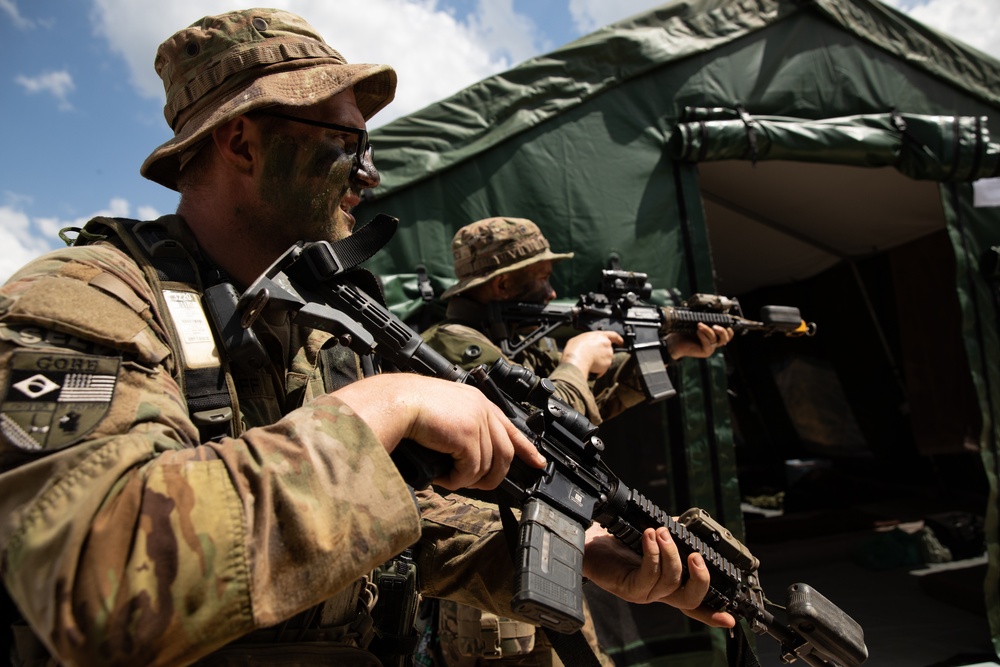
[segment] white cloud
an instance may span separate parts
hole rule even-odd
[[[575,26],[581,34],[587,34],[607,25],[664,4],[665,0],[615,0],[611,3],[607,0],[569,0],[569,9]]]
[[[8,193],[4,193],[8,203],[0,207],[0,247],[4,247],[4,253],[0,257],[0,284],[6,281],[16,270],[35,257],[62,246],[57,233],[62,229],[68,227],[83,227],[88,220],[97,216],[131,217],[131,207],[126,199],[118,197],[112,198],[104,209],[73,219],[63,219],[51,217],[31,217],[24,208],[31,203],[29,198]],[[154,219],[161,215],[152,207],[140,205],[137,209],[140,219]]]
[[[397,70],[399,82],[395,101],[375,119],[373,126],[412,112],[538,53],[543,47],[533,41],[542,37],[530,19],[513,11],[511,0],[482,0],[468,22],[462,23],[432,0],[275,0],[268,4],[300,14],[351,62],[389,63]],[[163,88],[152,67],[157,45],[179,29],[204,16],[232,10],[231,0],[176,0],[151,13],[146,4],[130,0],[95,0],[95,29],[128,64],[131,82],[143,96],[163,100]]]
[[[35,232],[30,218],[23,211],[7,206],[0,206],[0,247],[4,247],[4,252],[0,256],[0,282],[4,281],[26,262],[35,257],[51,249],[50,245]]]
[[[9,17],[14,27],[24,30],[33,28],[35,26],[34,22],[20,14],[20,12],[14,0],[0,0],[0,11]]]
[[[163,215],[157,211],[154,207],[148,206],[137,206],[137,219],[142,220],[153,220]]]
[[[59,103],[59,109],[66,111],[71,110],[72,106],[68,100],[68,96],[75,88],[72,77],[66,70],[45,72],[35,77],[19,75],[14,80],[30,94],[46,92],[54,96]]]
[[[546,39],[537,25],[528,17],[517,13],[513,7],[513,0],[479,0],[474,14],[470,16],[469,27],[473,34],[477,35],[477,40],[497,58],[497,64],[507,61],[508,68],[543,52],[551,50],[557,46]]]
[[[1000,58],[1000,21],[998,15],[1000,4],[995,0],[884,0],[887,4],[903,11],[918,21],[940,32],[944,33],[996,58]]]

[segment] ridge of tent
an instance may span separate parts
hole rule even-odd
[[[884,51],[995,106],[1000,104],[1000,62],[929,28],[877,0],[679,0],[607,26],[568,44],[469,86],[450,97],[372,131],[373,141],[378,144],[383,183],[370,194],[374,199],[411,186],[628,81],[667,64],[710,51],[806,10]]]

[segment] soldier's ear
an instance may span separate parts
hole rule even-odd
[[[511,295],[511,286],[510,273],[504,273],[493,278],[489,283],[491,287],[493,300],[498,300],[503,301],[509,299]]]
[[[245,116],[240,116],[223,123],[212,131],[212,138],[216,148],[225,163],[241,173],[252,173],[256,156],[255,141],[259,135],[256,125]]]

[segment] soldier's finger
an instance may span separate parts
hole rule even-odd
[[[696,552],[688,555],[687,562],[688,578],[683,586],[664,599],[671,605],[684,610],[694,610],[700,606],[709,588],[710,582],[710,574],[701,555]]]

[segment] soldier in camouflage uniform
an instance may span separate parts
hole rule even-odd
[[[4,617],[19,616],[14,628],[14,664],[117,665],[368,665],[401,664],[413,645],[372,628],[385,604],[409,604],[376,587],[377,568],[408,548],[424,595],[459,600],[509,616],[513,569],[494,506],[426,491],[416,500],[388,456],[404,437],[454,457],[454,468],[436,482],[448,489],[496,487],[515,454],[536,467],[544,464],[535,448],[475,388],[410,374],[373,374],[370,361],[336,345],[336,338],[267,311],[252,324],[263,358],[244,364],[217,344],[202,305],[212,285],[247,286],[294,242],[348,238],[355,224],[349,210],[380,180],[371,159],[364,122],[393,98],[396,74],[386,65],[350,65],[300,17],[279,10],[251,9],[204,18],[162,43],[155,62],[166,89],[165,115],[176,136],[149,155],[142,175],[181,193],[177,214],[143,223],[98,218],[88,223],[73,247],[48,254],[22,268],[0,290],[0,568],[4,585]],[[671,604],[708,623],[730,625],[733,618],[698,608],[709,583],[703,561],[688,559],[690,578],[680,586],[681,561],[665,530],[646,532],[641,560],[599,529],[588,531],[583,571],[591,580],[628,600]]]
[[[470,369],[480,364],[490,364],[503,355],[499,347],[489,337],[489,303],[503,301],[546,304],[557,296],[549,281],[554,263],[574,257],[572,253],[554,253],[536,223],[523,218],[492,217],[459,228],[452,241],[455,273],[459,281],[441,295],[448,303],[445,320],[427,329],[422,335],[430,346],[464,368]],[[591,331],[572,336],[562,348],[550,337],[543,338],[525,350],[518,362],[542,376],[550,378],[556,386],[556,395],[596,424],[642,402],[645,398],[637,366],[629,353],[615,352],[614,347],[624,343],[619,334],[609,331]],[[695,335],[672,333],[665,339],[671,358],[708,357],[731,340],[734,331],[723,327],[700,324]]]
[[[452,246],[457,283],[441,296],[448,301],[445,321],[431,327],[421,334],[427,343],[445,357],[467,369],[483,364],[489,365],[505,355],[490,337],[489,303],[507,301],[546,304],[557,296],[549,282],[553,263],[574,257],[572,253],[555,253],[536,224],[524,218],[492,217],[463,226],[454,236]],[[645,400],[637,365],[629,354],[612,349],[624,342],[618,334],[608,331],[590,331],[571,337],[562,348],[549,336],[526,348],[518,362],[555,383],[556,395],[597,424]],[[449,601],[440,602],[438,620],[440,652],[448,667],[467,667],[504,664],[525,667],[544,667],[558,662],[541,632],[533,633],[530,627]],[[672,333],[667,336],[668,350],[674,360],[685,356],[708,357],[732,338],[733,330],[701,324],[695,336]],[[601,649],[589,616],[583,632],[603,665],[614,663]]]

